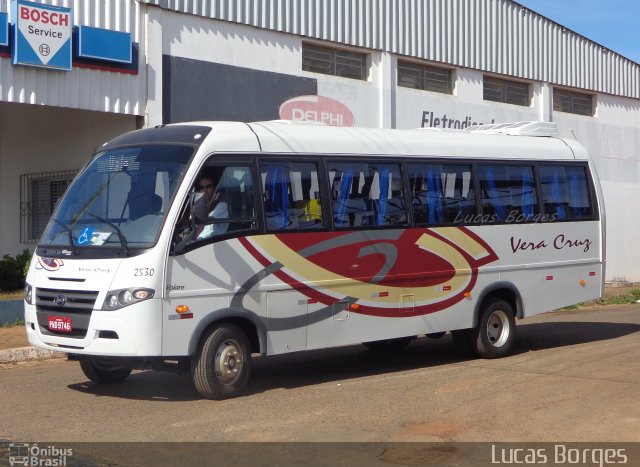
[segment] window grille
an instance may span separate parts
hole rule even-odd
[[[41,236],[54,210],[58,201],[62,196],[78,171],[74,170],[38,173],[21,175],[20,180],[21,191],[20,196],[20,238],[22,243],[37,242]]]
[[[553,110],[562,112],[571,113],[588,116],[593,116],[593,96],[586,94],[572,92],[564,90],[554,89],[553,94]]]
[[[398,61],[397,73],[398,75],[398,86],[448,94],[452,94],[452,74],[450,69],[442,68],[402,61]]]
[[[366,54],[303,43],[302,50],[302,69],[306,71],[361,80],[367,80],[367,56]]]
[[[524,106],[530,106],[530,99],[529,84],[520,82],[501,79],[485,76],[483,80],[483,98],[486,100]]]

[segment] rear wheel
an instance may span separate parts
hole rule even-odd
[[[511,305],[503,300],[496,299],[488,301],[484,304],[481,316],[477,327],[473,329],[469,330],[469,342],[475,354],[480,357],[489,359],[502,357],[509,354],[514,344],[516,331],[514,314]]]
[[[376,341],[365,342],[362,344],[370,350],[381,351],[398,351],[403,349],[414,339],[411,337],[404,337],[402,338],[388,339]]]
[[[249,378],[251,371],[251,353],[248,339],[242,330],[231,324],[223,324],[212,328],[202,338],[195,356],[192,361],[192,376],[195,387],[199,394],[206,398],[218,400],[236,397],[241,393]]]
[[[80,366],[85,376],[95,383],[102,384],[114,384],[124,381],[131,373],[133,369],[120,367],[89,357],[82,357],[80,360]]]

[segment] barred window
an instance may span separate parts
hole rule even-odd
[[[450,69],[418,64],[404,61],[398,61],[397,73],[398,81],[398,86],[448,94],[452,94],[452,73]]]
[[[367,54],[320,46],[313,44],[303,43],[302,48],[302,69],[306,71],[348,78],[363,80],[367,80]]]
[[[483,98],[486,100],[517,105],[526,106],[530,106],[530,97],[529,84],[520,82],[507,80],[484,76],[483,83],[484,92]]]
[[[53,212],[57,202],[62,196],[78,170],[67,171],[49,172],[21,175],[21,192],[20,196],[21,218],[21,225],[20,232],[21,242],[38,242]]]
[[[593,95],[572,92],[564,90],[553,89],[553,110],[557,111],[589,116],[593,116]]]

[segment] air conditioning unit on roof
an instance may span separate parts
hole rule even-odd
[[[519,122],[494,124],[478,125],[467,128],[466,131],[474,133],[499,134],[510,135],[531,136],[558,137],[557,123],[553,122],[527,121],[529,122]]]

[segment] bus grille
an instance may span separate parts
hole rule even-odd
[[[92,313],[98,293],[97,291],[90,291],[68,290],[36,288],[35,300],[37,317],[41,333],[45,335],[55,335],[74,338],[85,338]],[[67,318],[71,319],[72,327],[72,332],[53,331],[49,330],[49,317],[51,316]]]

